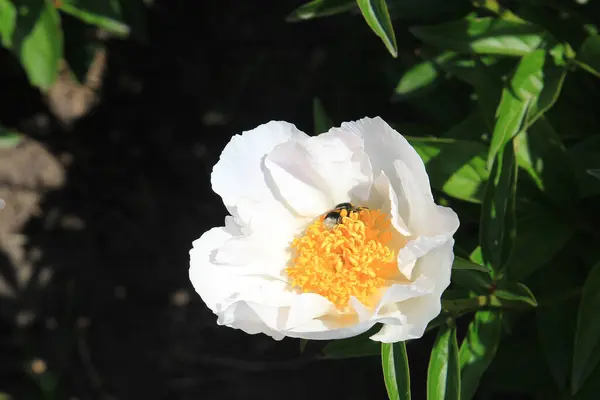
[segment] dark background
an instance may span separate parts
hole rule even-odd
[[[209,173],[231,136],[273,119],[290,121],[308,133],[313,133],[312,101],[318,95],[335,123],[375,115],[410,122],[414,111],[389,101],[401,67],[415,55],[403,54],[395,61],[359,16],[342,16],[297,24],[286,23],[284,17],[303,1],[162,1],[147,9],[145,39],[107,40],[103,84],[98,90],[98,103],[75,122],[66,124],[55,115],[44,98],[28,85],[15,60],[5,51],[0,52],[0,122],[21,129],[28,137],[16,150],[0,150],[0,163],[12,178],[0,182],[10,193],[33,191],[41,195],[39,208],[16,225],[7,211],[0,215],[2,226],[17,225],[24,253],[19,259],[6,244],[0,253],[0,272],[14,292],[0,296],[0,389],[19,399],[321,399],[386,399],[379,359],[309,362],[299,356],[299,342],[290,338],[278,343],[263,335],[251,336],[216,324],[216,317],[206,308],[188,281],[188,254],[192,241],[212,227],[222,225],[226,213],[219,197],[210,190]],[[415,374],[427,367],[427,352],[410,359]],[[29,176],[47,176],[59,183],[51,190]],[[421,399],[424,382],[417,378],[412,398]]]

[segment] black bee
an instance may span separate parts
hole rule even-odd
[[[352,203],[346,202],[337,205],[329,212],[325,215],[323,222],[324,226],[329,229],[332,229],[336,226],[342,222],[344,216],[348,216],[352,212],[358,212],[367,207],[355,207]]]

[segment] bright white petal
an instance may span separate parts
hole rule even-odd
[[[347,132],[329,132],[318,136],[295,142],[289,142],[279,145],[266,157],[265,164],[282,197],[299,215],[315,217],[340,202],[353,201],[361,203],[368,199],[372,178],[371,167],[368,158],[363,150],[361,138],[354,134]]]
[[[403,136],[393,129],[383,120],[379,117],[373,118],[366,118],[356,121],[343,123],[339,129],[353,132],[359,135],[363,138],[365,152],[369,155],[374,173],[384,171],[391,181],[393,187],[397,191],[399,182],[396,181],[393,165],[394,161],[400,159],[407,165],[414,176],[420,190],[426,198],[433,199],[429,179],[423,162],[419,155]]]
[[[435,318],[441,311],[441,296],[443,292],[449,285],[452,265],[454,257],[453,252],[454,239],[450,239],[444,245],[432,250],[418,260],[414,271],[416,275],[428,277],[434,284],[434,289],[431,294],[413,298],[397,303],[398,310],[405,316],[406,323],[399,325],[387,324],[376,334],[370,338],[374,340],[389,343],[419,338],[423,335],[429,322]]]
[[[251,218],[256,218],[255,208],[259,205],[263,207],[269,207],[282,215],[285,210],[285,206],[275,199],[272,190],[265,178],[262,164],[264,157],[276,146],[287,141],[305,139],[307,135],[298,130],[295,126],[286,122],[276,121],[271,121],[252,130],[244,132],[240,135],[235,135],[226,146],[212,172],[211,179],[213,190],[222,197],[224,203],[240,225],[245,226]]]

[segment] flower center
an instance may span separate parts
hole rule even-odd
[[[286,270],[292,286],[303,292],[312,292],[325,297],[335,304],[338,309],[346,309],[351,296],[356,297],[361,303],[369,306],[376,302],[382,288],[389,285],[391,280],[399,279],[395,250],[389,246],[392,239],[392,228],[389,216],[380,211],[357,207],[345,203],[346,207],[336,209],[319,217],[309,226],[304,235],[293,241],[292,248],[295,252],[290,264]]]

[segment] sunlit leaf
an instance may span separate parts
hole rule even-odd
[[[516,234],[515,211],[515,199],[517,176],[517,167],[512,140],[505,146],[501,156],[495,160],[485,191],[480,226],[480,242],[483,258],[486,264],[497,272],[501,270],[508,260],[511,252]]]
[[[484,186],[489,174],[485,167],[486,146],[478,142],[462,140],[429,138],[407,138],[425,163],[433,187],[459,199],[477,203],[482,201]]]
[[[494,358],[500,341],[501,329],[501,313],[494,311],[478,311],[469,325],[467,334],[460,347],[459,357],[461,380],[461,400],[471,400],[475,394],[481,378],[488,367]]]
[[[546,35],[543,29],[533,25],[489,17],[481,18],[468,17],[460,20],[433,26],[412,27],[410,31],[425,43],[444,49],[466,53],[493,54],[512,56],[520,56],[530,53],[542,44]]]
[[[411,400],[410,376],[408,360],[405,342],[398,342],[396,343],[381,343],[381,350],[382,364],[385,386],[390,400]]]
[[[600,308],[600,261],[591,270],[586,280],[580,302],[575,337],[571,383],[572,394],[574,394],[580,389],[584,382],[592,372],[600,360],[600,312],[598,311]]]
[[[2,19],[7,18],[2,24],[3,45],[9,48],[18,56],[31,84],[43,90],[47,90],[54,82],[58,76],[59,70],[59,62],[63,52],[63,40],[59,13],[52,5],[41,0],[31,0],[24,4],[17,10],[4,0],[2,2],[0,8]],[[12,36],[9,34],[12,29]]]
[[[89,24],[98,26],[108,31],[121,36],[125,36],[129,34],[130,28],[123,19],[121,7],[118,0],[108,0],[104,1],[88,0],[63,0],[58,2],[60,10],[77,18]]]
[[[428,369],[427,388],[427,400],[460,400],[460,370],[458,354],[458,346],[455,326],[443,325],[440,329],[432,350]]]
[[[596,76],[600,78],[600,35],[594,35],[588,37],[582,44],[580,49],[577,53],[577,60],[580,66],[581,66],[586,70]]]
[[[389,13],[385,0],[356,0],[362,14],[369,26],[381,39],[384,43],[386,47],[393,57],[397,57],[397,47],[395,35]]]
[[[401,99],[406,99],[417,95],[421,95],[429,92],[432,87],[436,82],[439,76],[438,70],[433,62],[426,61],[414,65],[404,73],[397,85],[395,90],[396,98]]]
[[[3,46],[9,48],[12,46],[12,38],[15,28],[16,19],[17,15],[17,11],[15,6],[11,0],[0,0],[0,39]]]
[[[319,18],[344,13],[357,7],[355,0],[314,0],[297,7],[286,19],[287,22],[296,22],[315,18]]]

